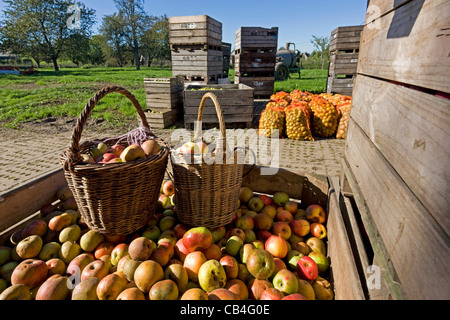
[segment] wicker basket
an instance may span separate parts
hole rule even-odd
[[[89,100],[81,114],[73,131],[71,145],[68,150],[63,153],[60,160],[64,170],[65,177],[73,194],[82,217],[91,229],[104,234],[117,235],[126,235],[134,232],[146,224],[150,215],[155,212],[161,184],[168,164],[169,146],[151,131],[143,111],[137,100],[129,91],[120,87],[110,86],[99,91]],[[141,138],[148,139],[154,139],[163,147],[157,154],[134,161],[121,163],[99,164],[95,163],[91,164],[82,163],[81,153],[85,153],[99,141],[104,141],[109,147],[117,143],[127,146],[126,142],[118,138],[109,138],[90,141],[79,144],[81,133],[92,110],[98,101],[108,94],[114,92],[121,93],[131,100],[141,120],[141,126],[136,130],[140,130]]]
[[[234,217],[238,207],[239,193],[242,181],[244,164],[237,163],[236,150],[232,151],[234,155],[234,160],[231,164],[225,160],[226,152],[227,148],[226,143],[226,129],[222,111],[216,96],[213,93],[209,92],[202,97],[198,112],[198,121],[202,120],[203,111],[207,98],[211,98],[215,105],[220,127],[220,136],[217,142],[217,149],[222,146],[224,159],[222,164],[216,162],[194,161],[190,164],[177,161],[173,150],[171,158],[172,176],[175,188],[175,197],[174,201],[178,217],[180,221],[189,226],[201,226],[212,228],[225,225],[231,222]],[[201,126],[197,126],[194,136],[194,141],[197,141],[201,133]]]

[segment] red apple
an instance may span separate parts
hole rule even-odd
[[[287,223],[283,221],[277,221],[275,222],[274,222],[271,229],[273,234],[279,236],[280,236],[284,239],[287,240],[291,237],[292,231],[288,223]]]
[[[167,180],[164,184],[162,190],[163,188],[163,193],[167,196],[172,196],[175,192],[175,188],[173,182],[171,180]]]
[[[284,295],[280,290],[273,288],[267,288],[261,295],[260,300],[281,300],[284,296]]]
[[[176,255],[179,259],[179,260],[183,262],[186,256],[190,253],[186,248],[183,243],[183,241],[184,240],[180,239],[176,242],[174,249]]]
[[[297,273],[300,278],[309,281],[313,281],[317,278],[318,274],[318,267],[315,261],[309,257],[307,256],[302,256],[297,262]]]
[[[259,300],[262,294],[265,290],[269,288],[273,288],[273,284],[267,280],[253,278],[248,282],[248,286],[249,295],[250,299],[255,300]]]
[[[177,239],[181,239],[186,232],[187,232],[188,228],[187,226],[181,223],[178,223],[173,229],[177,237]]]
[[[240,217],[239,217],[236,222],[235,224],[237,228],[239,228],[243,230],[252,229],[254,228],[254,221],[252,217],[248,215],[244,215]]]
[[[118,243],[114,248],[111,253],[111,263],[113,266],[117,266],[118,263],[121,258],[127,255],[128,255],[128,244],[124,243]]]
[[[269,206],[273,204],[273,202],[271,198],[266,195],[260,195],[258,196],[262,201],[263,199],[264,206]]]
[[[288,252],[288,248],[287,241],[283,238],[280,236],[272,235],[266,240],[265,245],[265,250],[272,254],[275,257],[282,259],[286,256]]]
[[[298,236],[303,237],[307,235],[310,231],[310,224],[307,220],[303,219],[297,219],[299,220],[294,220],[289,224],[291,228],[292,232]]]
[[[313,205],[308,206],[305,211],[306,211],[306,219],[311,222],[319,223],[323,224],[326,220],[326,213],[322,206],[321,206],[317,204],[313,204]]]
[[[121,154],[125,148],[125,147],[121,145],[116,144],[114,145],[113,145],[109,151],[113,154],[117,156],[118,157],[120,157]]]
[[[268,279],[273,273],[275,269],[275,263],[274,258],[267,250],[255,248],[250,253],[247,259],[246,265],[248,270],[255,278],[260,279]]]
[[[299,293],[292,293],[294,294],[290,294],[281,299],[282,300],[309,300],[306,297]]]
[[[254,227],[259,230],[270,230],[272,226],[273,222],[273,220],[268,214],[264,213],[259,213],[253,218],[254,220]]]
[[[297,213],[298,207],[298,203],[294,201],[287,201],[284,206],[284,209],[294,215],[295,214]]]
[[[287,269],[281,269],[274,277],[272,282],[273,282],[274,289],[275,288],[279,290],[284,294],[287,295],[295,293],[298,293],[298,282],[297,278],[294,273],[290,271]]]
[[[183,236],[182,240],[185,247],[189,252],[194,252],[192,251],[207,249],[213,242],[213,237],[211,232],[208,228],[204,227],[195,227],[188,230]]]
[[[237,278],[239,270],[239,264],[237,260],[233,256],[227,255],[225,255],[221,258],[220,258],[219,262],[223,267],[225,271],[226,275],[226,279],[229,280]]]
[[[273,235],[270,231],[264,230],[259,230],[258,232],[257,230],[256,236],[257,240],[261,241],[263,245],[269,237]]]
[[[326,229],[324,225],[320,223],[312,223],[310,226],[310,231],[313,236],[318,238],[321,239],[325,238],[327,234]]]
[[[207,259],[209,260],[213,259],[214,260],[219,260],[222,256],[222,251],[220,246],[214,243],[213,243],[206,249],[202,250],[202,251]]]
[[[289,211],[285,210],[279,210],[281,211],[277,211],[276,220],[278,221],[282,221],[288,223],[289,223],[293,220],[294,220],[293,216]]]

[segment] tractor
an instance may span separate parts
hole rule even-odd
[[[288,79],[291,73],[298,73],[301,78],[300,71],[302,69],[300,57],[301,58],[300,50],[296,50],[294,43],[288,42],[286,45],[286,49],[277,51],[276,55],[275,76],[275,80],[280,81]],[[293,50],[290,50],[290,45],[293,45]]]

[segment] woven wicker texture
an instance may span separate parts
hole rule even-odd
[[[60,160],[63,167],[65,176],[69,186],[73,193],[81,215],[91,229],[104,234],[119,235],[124,235],[132,233],[145,225],[150,215],[155,212],[161,184],[167,167],[169,151],[169,147],[166,142],[156,136],[150,129],[144,113],[136,98],[127,90],[120,87],[110,86],[99,91],[88,101],[77,122],[72,134],[71,145],[68,150],[63,153]],[[126,142],[122,142],[117,138],[111,138],[97,139],[79,144],[80,139],[83,128],[94,106],[106,95],[114,92],[121,93],[131,100],[141,119],[145,139],[155,139],[162,147],[160,152],[151,156],[130,162],[109,164],[81,164],[81,153],[87,153],[90,148],[96,145],[96,141],[104,141],[109,146],[119,143],[126,146]]]
[[[222,163],[215,162],[211,164],[204,161],[200,163],[181,163],[177,161],[173,161],[174,157],[171,157],[171,164],[173,172],[173,177],[175,189],[175,205],[177,209],[177,214],[180,221],[190,226],[202,226],[212,228],[224,225],[230,223],[234,216],[238,206],[239,192],[241,186],[243,173],[244,164],[238,164],[236,160],[237,152],[234,152],[234,161],[227,161],[224,159]],[[217,142],[217,153],[221,145],[224,158],[226,156],[226,129],[222,111],[216,96],[210,91],[203,96],[199,106],[197,121],[202,121],[203,109],[208,98],[212,99],[214,103],[219,122],[220,134],[220,138]],[[194,141],[197,141],[201,131],[201,126],[197,126],[197,129],[194,135]]]

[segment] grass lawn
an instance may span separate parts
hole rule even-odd
[[[139,72],[132,68],[64,68],[57,72],[50,69],[40,69],[39,74],[29,75],[0,75],[0,125],[14,127],[20,123],[32,120],[40,120],[49,117],[56,117],[69,116],[78,117],[89,99],[99,90],[104,87],[112,84],[124,87],[134,94],[143,107],[145,107],[145,93],[143,83],[143,78],[152,77],[171,77],[171,69],[149,68],[144,67]],[[136,119],[136,111],[131,102],[124,96],[117,94],[110,94],[101,100],[94,108],[91,117],[105,119],[107,123],[113,126],[124,120]],[[275,82],[275,91],[284,91],[289,92],[295,89],[317,93],[325,92],[327,70],[302,70],[301,79],[295,74],[291,75],[291,79],[285,81]],[[234,70],[230,70],[230,78],[233,79]]]

